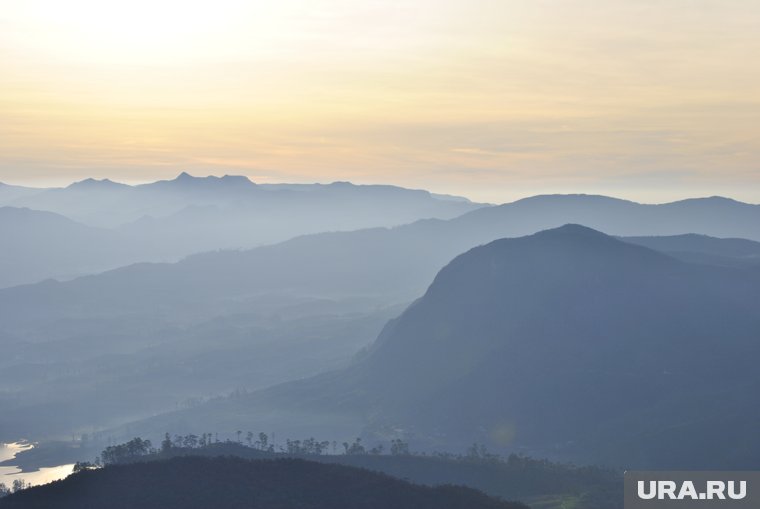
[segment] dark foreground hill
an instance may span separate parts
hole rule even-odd
[[[526,509],[524,504],[496,500],[472,489],[452,486],[430,487],[416,485],[381,474],[361,469],[292,459],[251,461],[238,458],[183,457],[170,460],[112,466],[102,469],[81,472],[61,481],[23,491],[0,500],[1,509],[211,509],[339,509]]]
[[[628,467],[693,468],[750,468],[760,466],[760,439],[755,431],[760,423],[757,396],[760,391],[760,372],[756,369],[760,351],[760,274],[753,270],[687,263],[638,245],[629,244],[585,227],[571,225],[522,238],[498,240],[457,257],[439,273],[425,295],[387,325],[365,357],[347,369],[281,386],[235,401],[221,402],[147,421],[148,429],[132,428],[134,433],[147,434],[194,424],[197,429],[234,430],[236,425],[254,429],[266,419],[267,430],[299,422],[362,425],[367,438],[400,434],[435,447],[463,447],[475,441],[531,454]]]

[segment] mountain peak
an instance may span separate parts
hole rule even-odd
[[[659,251],[650,249],[645,246],[630,243],[592,228],[583,225],[570,223],[557,228],[544,230],[523,238],[527,240],[532,239],[542,244],[550,243],[555,246],[552,250],[562,250],[567,248],[577,253],[583,252],[589,255],[606,257],[611,255],[615,257],[622,256],[629,260],[636,258],[641,261],[648,260],[648,262],[663,263],[670,266],[674,261],[671,257]],[[542,249],[546,248],[545,244]]]
[[[602,195],[578,193],[572,193],[570,194],[542,194],[520,199],[512,203],[515,203],[582,203],[591,204],[606,203],[636,203],[629,200],[608,196]]]
[[[180,184],[187,184],[198,185],[211,184],[235,186],[250,186],[255,185],[248,177],[235,175],[226,175],[219,177],[212,175],[201,177],[197,177],[193,176],[188,173],[183,171],[172,182]]]
[[[582,235],[602,237],[607,237],[607,235],[597,230],[580,224],[570,223],[556,228],[544,230],[538,233],[546,235],[555,234],[565,234]]]
[[[566,238],[607,240],[618,241],[615,238],[600,231],[580,224],[569,223],[559,227],[540,231],[533,235],[534,237],[553,238]]]
[[[88,178],[71,184],[66,188],[71,189],[88,189],[99,188],[103,189],[112,188],[118,188],[127,187],[126,184],[118,183],[106,178],[102,179]]]
[[[476,247],[457,257],[437,275],[431,289],[440,287],[442,281],[452,277],[461,282],[462,278],[469,278],[473,281],[493,280],[493,270],[502,275],[509,272],[514,274],[532,272],[548,278],[547,274],[560,272],[569,266],[582,267],[588,270],[596,264],[602,263],[607,267],[614,266],[637,270],[642,267],[669,267],[676,263],[674,259],[664,254],[642,246],[628,243],[591,228],[577,224],[567,224],[560,227],[544,230],[534,234],[520,237],[504,238]],[[512,273],[514,265],[520,267],[517,273]]]
[[[690,198],[674,202],[668,205],[690,205],[709,204],[731,206],[752,206],[750,204],[726,197],[715,195],[714,196],[695,198]]]
[[[219,179],[219,180],[224,183],[238,185],[257,185],[252,181],[246,176],[240,175],[230,175],[226,174]]]

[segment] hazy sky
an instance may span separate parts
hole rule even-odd
[[[467,195],[476,199],[498,201],[545,192],[595,192],[654,202],[694,195],[722,194],[760,203],[760,3],[756,0],[219,0],[0,0],[0,182],[55,185],[90,176],[133,182],[170,177],[185,169],[195,174],[245,174],[258,181],[328,181],[383,182]]]

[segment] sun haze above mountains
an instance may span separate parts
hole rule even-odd
[[[760,12],[757,2],[715,0],[652,2],[620,0],[533,1],[513,0],[347,2],[340,0],[281,0],[276,2],[137,0],[124,4],[87,0],[3,1],[3,30],[0,34],[0,119],[0,180],[59,182],[96,174],[116,180],[140,181],[157,176],[169,178],[174,168],[232,173],[245,169],[269,181],[350,180],[360,182],[388,182],[470,196],[479,201],[502,202],[541,192],[593,192],[649,201],[670,201],[688,196],[720,193],[757,203],[759,144],[753,135],[759,106],[755,99],[760,70],[746,58],[758,52],[757,28]]]

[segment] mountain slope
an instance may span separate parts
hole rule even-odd
[[[0,288],[20,284],[39,281],[54,275],[61,278],[70,278],[84,274],[106,270],[130,261],[130,257],[118,238],[111,232],[77,223],[57,214],[11,207],[0,207],[0,238],[2,238],[2,250],[0,250]]]
[[[497,241],[459,256],[440,273],[424,297],[379,338],[362,372],[368,391],[401,422],[415,425],[427,434],[484,439],[551,451],[567,447],[569,455],[653,465],[673,463],[710,465],[710,461],[740,464],[760,458],[760,443],[724,421],[757,422],[758,413],[744,402],[753,400],[760,381],[753,364],[760,351],[760,280],[744,271],[687,265],[643,248],[628,245],[585,228],[570,226],[521,239]],[[679,427],[679,441],[666,440],[674,426]],[[392,364],[395,374],[389,381],[386,368]],[[742,442],[748,449],[740,453],[734,448]],[[698,444],[712,443],[708,452]]]
[[[685,263],[640,246],[632,245],[583,227],[571,225],[522,238],[498,240],[457,257],[440,272],[424,296],[388,325],[365,357],[346,370],[280,386],[240,401],[230,401],[156,419],[151,425],[167,430],[187,422],[227,430],[239,419],[274,426],[273,416],[290,416],[284,426],[313,421],[361,422],[368,436],[401,432],[429,445],[463,446],[476,440],[498,447],[579,460],[609,462],[627,467],[689,468],[758,466],[760,443],[753,430],[760,421],[760,413],[752,403],[760,386],[760,375],[754,367],[760,351],[760,275],[752,271]]]
[[[722,421],[721,414],[736,413],[729,418],[756,421],[757,413],[742,402],[751,400],[760,381],[753,364],[760,350],[759,280],[742,271],[686,265],[643,248],[628,245],[584,228],[570,226],[521,239],[498,241],[458,257],[439,274],[424,297],[379,338],[362,374],[368,389],[390,413],[430,434],[477,437],[551,451],[575,442],[580,452],[598,459],[661,464],[668,461],[697,462],[711,459],[739,463],[757,458],[758,440],[730,435],[738,430]],[[662,442],[673,426],[680,426],[680,442]],[[730,446],[745,438],[748,451],[737,454]],[[707,452],[697,447],[702,441],[717,444]],[[394,376],[389,381],[386,368],[393,364]],[[432,355],[434,363],[423,362]]]
[[[86,471],[52,484],[28,489],[0,499],[0,508],[109,508],[115,509],[160,508],[204,509],[215,507],[230,509],[332,509],[340,507],[362,509],[528,509],[524,504],[500,501],[468,488],[448,486],[434,487],[419,486],[384,475],[356,468],[297,460],[249,461],[236,458],[214,458],[187,457],[161,461],[113,466],[98,470]]]

